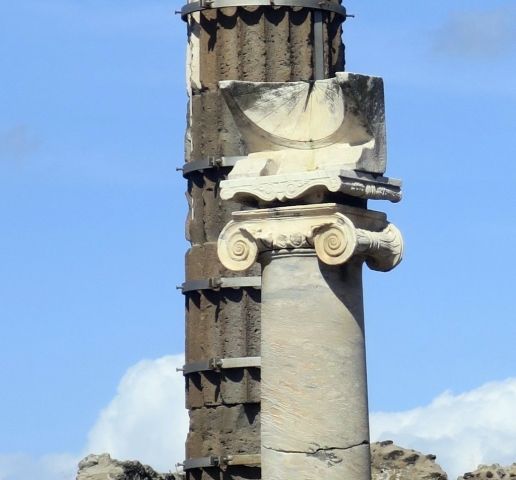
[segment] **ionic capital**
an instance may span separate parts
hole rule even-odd
[[[336,204],[321,204],[323,205],[275,208],[233,213],[234,219],[221,232],[218,242],[218,256],[223,265],[230,270],[241,271],[248,269],[255,263],[260,252],[275,250],[306,248],[314,248],[319,259],[326,264],[333,265],[343,264],[355,255],[363,256],[368,266],[373,270],[388,271],[398,265],[402,258],[403,250],[403,242],[401,234],[395,226],[385,221],[383,215],[366,210],[348,208],[352,215],[346,215]],[[360,228],[362,223],[370,228]],[[379,215],[378,219],[374,219],[374,214]]]

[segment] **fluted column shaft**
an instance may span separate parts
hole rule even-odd
[[[193,162],[211,157],[247,155],[246,146],[218,88],[219,80],[280,81],[310,80],[314,75],[312,10],[301,8],[248,7],[216,9],[190,15],[188,20],[187,87],[189,98],[185,144],[186,162]],[[213,455],[260,454],[260,371],[256,368],[243,368],[225,372],[201,372],[186,375],[187,407],[190,412],[190,429],[186,446],[186,459]],[[252,357],[260,356],[260,290],[245,287],[238,289],[203,290],[186,292],[186,364],[213,358]],[[232,212],[242,209],[238,203],[220,200],[219,182],[228,175],[229,168],[212,168],[187,174],[189,211],[186,223],[186,235],[191,244],[186,256],[186,280],[236,276],[219,263],[216,252],[216,242],[221,231],[231,218]],[[326,76],[331,76],[344,69],[344,49],[341,39],[341,17],[325,13],[324,39]],[[187,472],[189,478],[199,480],[227,479],[242,480],[260,478],[259,467],[228,466],[225,472],[218,468],[194,469]],[[240,275],[251,276],[261,275],[259,264]]]

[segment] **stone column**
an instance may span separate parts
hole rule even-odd
[[[318,480],[322,478],[330,480],[371,480],[370,460],[365,345],[362,288],[362,264],[365,260],[373,270],[388,271],[395,267],[402,258],[403,244],[399,231],[379,212],[333,204],[292,206],[238,213],[222,232],[218,244],[219,257],[227,268],[237,271],[247,269],[258,257],[262,265],[262,425],[261,433],[262,475],[263,480]]]
[[[369,434],[361,272],[362,260],[356,258],[342,266],[330,266],[320,262],[314,250],[280,251],[265,252],[261,258],[263,268],[262,315],[262,478],[278,480],[303,479],[370,480]]]
[[[215,2],[205,2],[206,9],[184,16],[188,29],[187,76],[188,104],[184,175],[188,182],[187,193],[189,211],[186,223],[186,236],[192,245],[186,255],[186,283],[183,287],[186,304],[186,401],[190,416],[190,429],[186,444],[186,459],[194,461],[213,458],[213,466],[188,468],[187,477],[195,479],[260,479],[259,465],[236,465],[236,461],[220,466],[217,461],[232,455],[260,454],[260,369],[256,366],[239,366],[230,369],[216,368],[194,371],[189,366],[196,364],[208,365],[211,360],[260,357],[260,290],[251,285],[260,274],[260,266],[256,264],[240,275],[227,270],[218,260],[216,250],[218,236],[233,212],[244,208],[241,204],[220,198],[220,183],[231,171],[232,163],[226,159],[248,154],[248,148],[221,94],[218,82],[224,80],[287,82],[314,79],[314,11],[310,8],[262,6],[219,8]],[[325,11],[323,21],[324,72],[328,78],[344,68],[344,49],[341,39],[341,16]],[[238,282],[239,275],[254,279],[247,282]],[[195,282],[204,280],[204,288],[195,288]]]

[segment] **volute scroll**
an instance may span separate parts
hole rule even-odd
[[[338,211],[338,207],[331,204],[322,204],[318,206],[304,206],[267,209],[242,212],[222,230],[218,242],[218,254],[223,266],[234,271],[243,271],[253,266],[261,252],[275,250],[290,250],[312,248],[323,263],[330,265],[342,265],[355,255],[363,256],[367,265],[373,270],[382,271],[390,271],[401,262],[403,251],[403,243],[401,232],[393,225],[385,221],[383,230],[375,231],[357,227],[349,217]],[[355,210],[353,217],[358,217]]]

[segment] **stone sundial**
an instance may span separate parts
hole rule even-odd
[[[263,201],[286,200],[323,192],[341,192],[361,198],[385,199],[395,202],[401,199],[400,182],[381,176],[385,172],[386,160],[383,84],[382,78],[341,72],[334,78],[324,80],[277,83],[234,81],[221,81],[219,86],[249,152],[247,158],[238,161],[226,180],[221,183],[223,199],[254,197]]]
[[[336,143],[343,134],[342,130],[345,114],[345,102],[342,90],[336,79],[286,83],[272,89],[270,84],[246,82],[221,84],[223,91],[227,92],[226,99],[232,103],[233,112],[245,123],[244,130],[240,127],[242,133],[248,138],[254,135],[261,137],[261,147],[267,149],[290,148],[304,150],[323,147]]]

